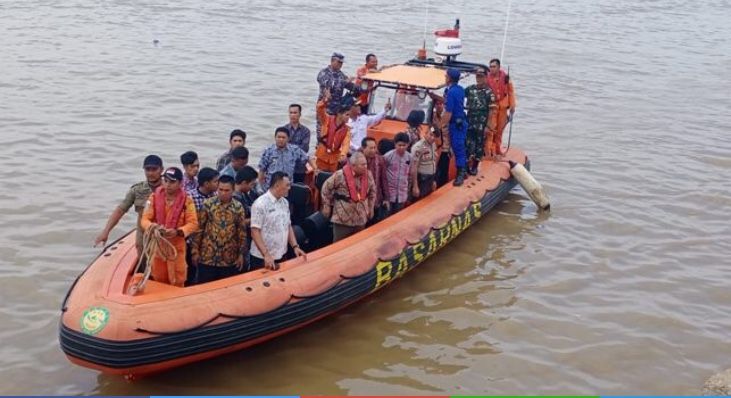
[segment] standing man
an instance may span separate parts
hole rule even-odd
[[[375,184],[372,176],[368,171],[366,158],[361,152],[355,152],[350,158],[348,163],[342,169],[337,171],[324,182],[322,190],[322,212],[324,216],[330,218],[333,225],[333,236],[335,242],[345,238],[364,229],[369,219],[373,217],[374,207],[376,200]]]
[[[410,141],[407,150],[411,151],[412,146],[421,139],[421,126],[424,122],[425,118],[425,112],[422,110],[412,110],[409,114],[407,118],[407,123],[408,127],[406,131],[409,137]]]
[[[438,132],[431,128],[424,138],[415,143],[411,150],[412,158],[411,170],[412,176],[412,194],[414,198],[423,198],[436,189],[436,180],[435,178],[437,169],[436,146],[435,142],[438,137]]]
[[[365,64],[356,70],[356,76],[355,85],[360,89],[361,93],[358,98],[358,101],[361,105],[361,114],[368,114],[368,110],[370,99],[370,94],[373,89],[374,84],[372,81],[368,81],[366,89],[362,88],[362,77],[370,72],[374,72],[378,70],[378,59],[374,54],[370,53],[365,56]]]
[[[431,121],[431,129],[435,130],[438,138],[437,143],[437,148],[439,151],[439,156],[437,164],[437,172],[436,176],[437,186],[440,187],[444,185],[448,182],[449,166],[451,155],[451,149],[447,127],[444,122],[444,100],[441,96],[437,98],[434,98],[434,109]]]
[[[502,137],[503,131],[508,122],[513,118],[516,106],[516,99],[512,82],[509,77],[504,71],[500,69],[500,59],[492,59],[489,64],[490,72],[487,78],[487,83],[493,92],[497,106],[495,109],[496,115],[495,127],[491,133],[491,137],[492,151],[497,155],[503,155],[502,144]]]
[[[231,161],[221,172],[221,176],[226,175],[235,178],[236,173],[248,164],[249,152],[247,148],[243,146],[234,148],[231,152]]]
[[[199,224],[200,232],[196,234],[193,240],[191,257],[193,266],[197,268],[198,279],[196,283],[204,283],[235,275],[243,270],[247,250],[246,241],[246,228],[244,224],[244,209],[240,202],[233,200],[234,188],[234,179],[229,176],[225,175],[219,179],[217,192],[217,196],[205,201],[199,216]]]
[[[287,199],[291,184],[288,176],[280,170],[271,175],[271,185],[267,192],[258,198],[252,206],[251,229],[253,244],[250,251],[251,257],[250,270],[255,270],[264,267],[268,269],[275,270],[279,268],[279,263],[287,252],[287,242],[292,247],[296,256],[302,256],[306,259],[306,254],[298,245],[291,224],[289,206]]]
[[[105,245],[109,237],[110,232],[118,223],[122,217],[133,206],[138,214],[137,221],[136,246],[138,254],[142,254],[143,236],[143,231],[141,227],[140,222],[147,200],[151,193],[156,189],[162,185],[161,177],[163,170],[163,166],[162,159],[156,155],[148,155],[143,162],[143,167],[146,179],[131,186],[122,202],[114,210],[110,216],[104,228],[95,239],[94,246]]]
[[[455,157],[455,161],[457,169],[457,175],[453,183],[454,186],[462,186],[466,177],[466,149],[465,144],[468,125],[464,109],[464,100],[465,96],[464,89],[458,84],[460,77],[460,71],[454,68],[448,68],[446,80],[448,86],[445,90],[445,108],[444,121],[448,126],[450,143]]]
[[[198,230],[198,219],[192,199],[183,191],[182,186],[183,172],[175,167],[170,167],[163,174],[163,186],[157,188],[154,193],[150,195],[141,220],[141,226],[146,231],[151,228],[160,228],[163,237],[170,241],[177,251],[176,257],[166,258],[159,252],[153,255],[151,273],[153,280],[183,288],[187,278],[186,249],[186,237]]]
[[[246,244],[249,249],[251,246],[251,232],[250,228],[251,214],[251,209],[258,196],[255,189],[257,182],[258,173],[252,166],[246,166],[236,174],[234,199],[238,201],[242,204],[245,213],[244,224],[246,228]],[[247,261],[249,256],[247,252]]]
[[[337,170],[339,163],[345,161],[350,148],[351,134],[350,128],[347,123],[349,112],[353,104],[353,99],[349,95],[343,98],[342,102],[336,106],[335,114],[328,114],[325,108],[331,108],[330,104],[333,100],[329,91],[326,90],[324,98],[317,103],[317,118],[322,128],[319,134],[318,139],[319,143],[316,152],[317,168],[323,171],[333,172]]]
[[[218,189],[219,172],[212,168],[208,167],[203,167],[198,174],[198,181],[199,185],[195,190],[187,192],[193,201],[196,211],[200,211],[202,209],[204,201],[216,195],[217,187]]]
[[[388,189],[388,182],[386,174],[386,163],[382,156],[378,151],[375,138],[367,137],[361,141],[361,147],[359,151],[363,153],[367,162],[367,167],[373,178],[375,183],[376,199],[374,207],[374,215],[371,222],[375,223],[385,218],[387,213],[388,202],[386,198],[386,193]]]
[[[340,103],[345,89],[354,90],[355,86],[351,80],[341,70],[344,61],[344,57],[341,53],[334,52],[331,57],[330,65],[324,68],[318,73],[317,80],[319,87],[319,91],[318,102],[324,98],[326,90],[329,91],[332,101],[332,106],[336,106]]]
[[[234,199],[240,202],[244,207],[246,215],[246,223],[248,226],[251,213],[251,207],[258,196],[256,193],[255,188],[257,181],[258,173],[252,166],[245,166],[243,169],[238,171],[235,180],[235,188]]]
[[[305,126],[300,124],[301,113],[302,109],[301,105],[297,104],[291,104],[289,107],[289,123],[283,126],[285,128],[289,131],[289,143],[297,146],[303,150],[307,155],[309,152],[311,134],[310,130]],[[294,183],[303,183],[306,172],[305,162],[297,162],[293,176]]]
[[[347,123],[351,130],[350,153],[356,152],[359,149],[363,139],[367,136],[367,132],[368,128],[377,124],[385,118],[386,114],[391,108],[390,102],[385,103],[384,110],[374,115],[363,114],[361,109],[360,100],[351,106]]]
[[[230,137],[229,141],[230,147],[228,151],[221,155],[218,159],[216,163],[216,168],[219,172],[231,162],[232,158],[232,153],[233,149],[237,147],[241,147],[245,146],[247,136],[245,132],[239,129],[235,129],[230,133]]]
[[[394,137],[395,148],[384,155],[388,188],[386,197],[389,203],[387,206],[391,214],[395,214],[403,208],[408,198],[410,175],[411,154],[407,150],[410,141],[408,133],[400,132]]]
[[[187,151],[180,156],[180,160],[183,167],[184,174],[183,183],[183,190],[187,192],[195,191],[198,187],[198,181],[197,177],[200,168],[200,164],[197,153],[193,151]]]
[[[494,118],[495,112],[491,109],[496,106],[494,96],[486,81],[486,70],[480,66],[475,73],[476,84],[468,86],[465,90],[468,123],[469,125],[466,138],[466,144],[469,163],[469,175],[476,175],[477,171],[478,165],[485,153],[485,139],[489,134],[489,130],[494,129],[490,122]],[[490,148],[488,152],[489,157],[494,155]]]
[[[271,179],[274,173],[279,172],[283,172],[288,176],[293,174],[296,168],[297,163],[310,163],[311,167],[317,172],[317,167],[314,161],[299,147],[289,143],[289,130],[284,127],[278,127],[275,131],[275,143],[266,148],[260,159],[259,166],[259,182],[263,190],[269,189],[271,183]]]

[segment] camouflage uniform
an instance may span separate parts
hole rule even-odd
[[[479,160],[484,156],[485,138],[485,132],[488,126],[490,113],[489,108],[495,106],[495,97],[489,86],[479,87],[474,84],[465,89],[467,120],[468,118],[468,129],[466,137],[467,157]]]
[[[138,214],[137,221],[136,244],[137,248],[141,253],[143,233],[140,226],[140,220],[148,199],[152,192],[152,189],[147,181],[142,181],[131,186],[125,197],[118,207],[125,213],[133,206]]]

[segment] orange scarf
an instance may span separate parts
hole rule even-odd
[[[169,213],[165,214],[165,201],[166,195],[164,187],[161,186],[156,189],[154,202],[155,208],[155,221],[168,229],[172,229],[176,228],[180,217],[185,207],[186,195],[182,189],[179,189],[174,202]]]
[[[364,201],[367,197],[368,187],[368,177],[367,173],[364,173],[359,177],[360,181],[360,190],[357,190],[356,185],[355,175],[350,164],[348,164],[343,167],[343,173],[350,197],[353,202],[356,203]]]

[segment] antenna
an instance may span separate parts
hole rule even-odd
[[[427,25],[429,14],[429,0],[426,1],[425,14],[424,24],[423,35],[423,48],[426,48],[426,39],[427,29]]]
[[[512,0],[508,0],[508,5],[506,14],[506,18],[505,25],[503,41],[501,50],[500,57],[501,64],[505,64],[504,59],[504,55],[506,44],[508,30],[510,13]]]

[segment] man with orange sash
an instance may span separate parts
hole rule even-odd
[[[358,98],[358,101],[361,108],[361,114],[366,115],[368,114],[368,110],[370,99],[370,95],[374,87],[374,81],[368,81],[365,90],[362,86],[362,77],[370,72],[374,72],[378,70],[378,60],[375,54],[370,53],[365,56],[365,64],[356,70],[356,75],[355,86],[360,89],[360,94]]]
[[[183,287],[187,277],[186,252],[186,237],[198,230],[198,219],[193,201],[182,189],[183,172],[175,167],[170,167],[162,174],[163,186],[156,189],[149,198],[141,220],[141,228],[146,231],[151,228],[160,228],[162,236],[168,240],[174,247],[178,253],[172,258],[165,258],[160,251],[154,254],[151,272],[152,279],[158,282]],[[165,250],[165,243],[158,246],[160,250]]]
[[[500,59],[492,59],[489,64],[490,70],[487,77],[487,83],[494,95],[497,103],[496,114],[496,123],[491,125],[495,127],[489,130],[489,134],[486,146],[488,156],[504,154],[502,148],[502,136],[504,128],[512,118],[515,111],[516,103],[516,99],[512,82],[504,71],[500,69]]]
[[[356,152],[351,155],[348,163],[324,182],[322,190],[322,214],[330,218],[333,225],[333,234],[334,242],[343,239],[364,229],[369,219],[373,218],[376,199],[376,186],[372,175],[368,170],[366,156],[361,152]]]
[[[327,89],[323,98],[318,102],[316,112],[321,128],[318,139],[318,145],[316,151],[316,161],[317,169],[321,171],[334,172],[338,169],[339,162],[345,162],[350,146],[351,135],[350,128],[347,124],[350,109],[354,102],[352,96],[346,95],[338,106],[335,115],[328,114],[326,111],[332,96]]]

